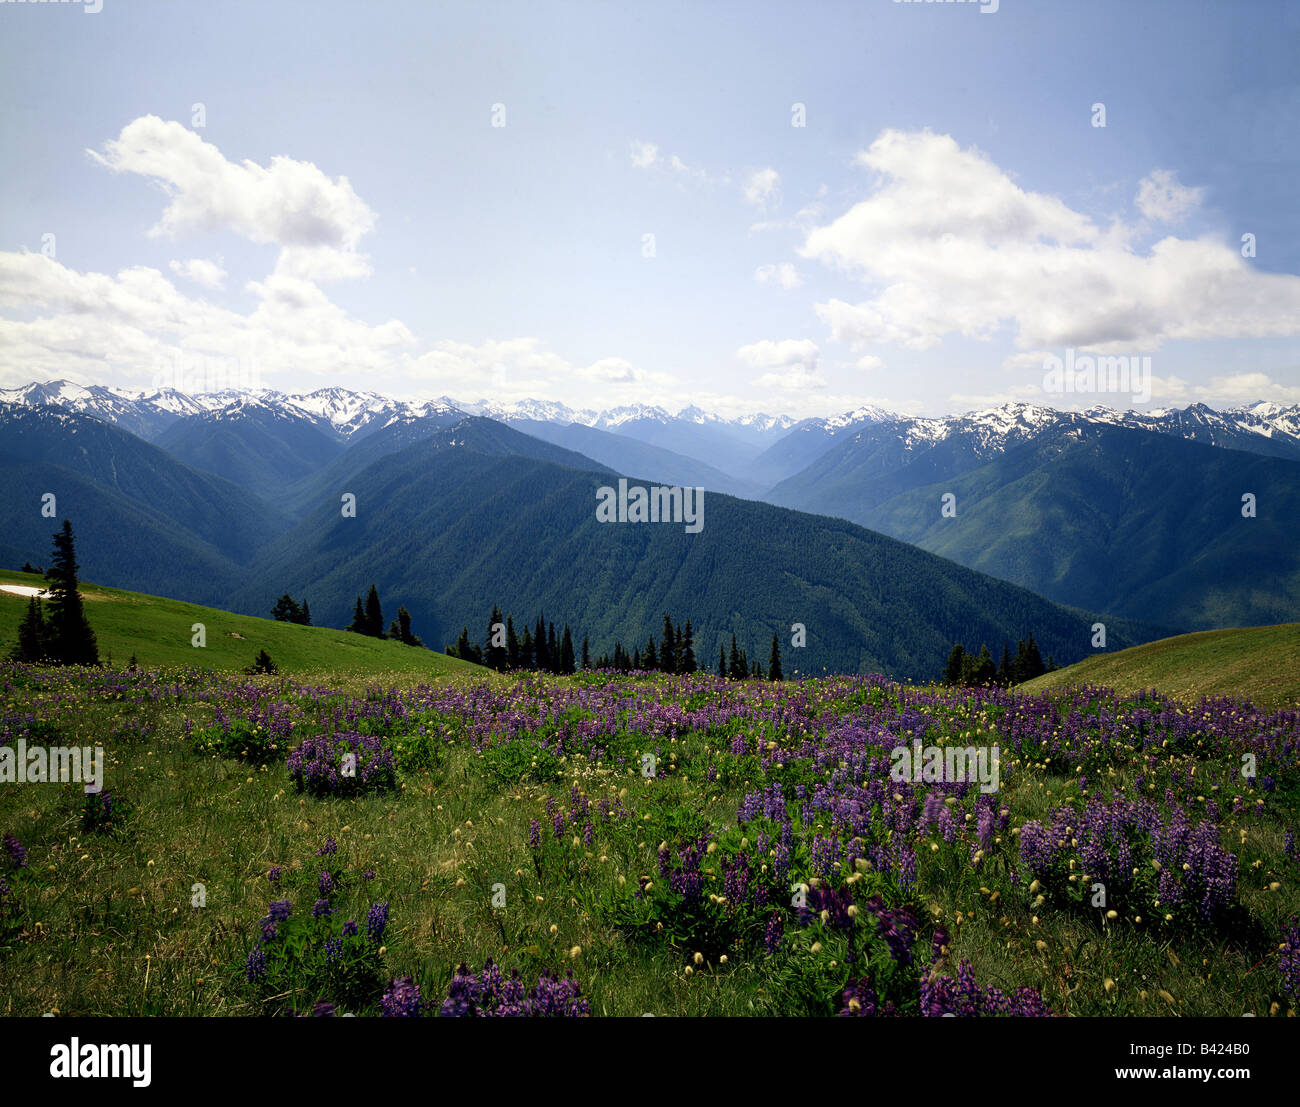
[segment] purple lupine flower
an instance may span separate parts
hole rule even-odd
[[[1292,916],[1290,924],[1284,933],[1279,949],[1279,966],[1282,990],[1293,1004],[1300,1003],[1300,926],[1296,916]]]
[[[353,920],[349,920],[344,923],[341,932],[342,937],[349,937],[357,935],[359,930],[357,923]]]
[[[27,853],[25,848],[19,840],[10,833],[5,833],[3,840],[3,844],[10,858],[12,868],[17,870],[28,866]]]
[[[327,898],[320,898],[314,904],[311,912],[312,918],[317,918],[326,917],[334,913],[334,909]]]
[[[337,851],[337,844],[335,838],[329,836],[322,847],[316,851],[316,856],[334,855]]]
[[[381,1016],[386,1017],[418,1017],[423,1010],[419,985],[415,984],[411,975],[392,979],[381,1000]]]
[[[315,1003],[311,1012],[311,1017],[336,1017],[337,1013],[336,1007],[334,1003],[324,1000],[320,1000]]]
[[[249,982],[255,982],[265,979],[266,969],[266,963],[265,952],[259,947],[255,947],[248,955],[246,963],[246,975]]]
[[[530,825],[528,839],[528,845],[531,851],[535,851],[539,850],[541,845],[540,826],[538,820],[530,820]]]
[[[780,947],[782,941],[784,928],[782,913],[776,910],[769,917],[765,932],[764,941],[765,950],[769,953],[775,953]]]
[[[282,873],[281,866],[275,865],[270,868],[267,874],[267,879],[269,882],[276,883],[280,881]]]
[[[326,897],[333,893],[335,882],[332,874],[328,871],[320,871],[318,878],[319,893],[321,897]]]
[[[326,962],[329,963],[336,961],[341,960],[343,953],[343,943],[342,938],[337,937],[325,939],[323,946]]]
[[[389,917],[389,904],[385,901],[373,903],[369,910],[367,918],[367,930],[370,942],[377,945],[382,941]]]

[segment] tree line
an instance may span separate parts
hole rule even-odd
[[[347,631],[381,639],[390,639],[412,646],[423,646],[422,640],[411,631],[411,613],[403,606],[399,606],[396,619],[391,622],[385,633],[382,606],[375,586],[372,582],[364,606],[361,597],[357,595],[352,623],[347,627]]]
[[[945,684],[957,686],[1009,686],[1019,684],[1059,668],[1049,654],[1046,664],[1031,631],[1027,639],[1019,639],[1014,659],[1010,653],[1009,642],[1004,641],[1000,661],[995,663],[986,644],[982,644],[978,654],[967,651],[962,643],[954,644],[947,660],[943,678]]]

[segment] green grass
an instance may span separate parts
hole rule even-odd
[[[1225,629],[1182,635],[1111,653],[1100,653],[1076,664],[1042,676],[1021,686],[1024,691],[1038,693],[1090,684],[1110,687],[1125,695],[1149,688],[1184,701],[1194,701],[1203,696],[1238,696],[1268,707],[1291,707],[1300,705],[1300,622],[1273,626]]]
[[[386,675],[396,680],[404,676],[432,679],[459,674],[484,673],[480,667],[432,651],[328,628],[310,627],[232,613],[200,605],[81,582],[80,590],[88,617],[97,637],[101,662],[111,655],[115,665],[124,666],[133,654],[142,668],[198,667],[222,671],[240,671],[251,665],[261,648],[267,651],[281,672],[301,678],[316,674],[338,676]],[[0,653],[6,653],[14,641],[29,598],[0,590]],[[43,577],[0,569],[0,583],[44,587]],[[207,643],[202,649],[192,645],[194,623],[204,624]]]

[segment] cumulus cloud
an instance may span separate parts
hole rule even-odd
[[[1180,222],[1200,205],[1204,189],[1181,186],[1172,171],[1157,169],[1141,181],[1135,199],[1135,204],[1142,215],[1153,221],[1172,223]]]
[[[189,259],[184,261],[173,260],[168,263],[173,272],[195,283],[212,290],[222,290],[227,273],[219,264],[207,259]]]
[[[769,167],[751,172],[743,185],[743,193],[747,202],[760,208],[766,210],[770,204],[774,204],[780,198],[780,177],[775,169]]]
[[[603,358],[586,365],[576,364],[547,348],[540,338],[528,337],[505,340],[492,340],[477,345],[452,341],[439,341],[426,353],[405,359],[405,372],[412,379],[441,392],[476,394],[490,388],[494,398],[507,400],[549,396],[565,390],[575,379],[587,382],[603,402],[620,403],[654,390],[669,400],[677,390],[677,381],[672,375],[645,371],[620,358]]]
[[[856,366],[859,370],[868,371],[873,371],[883,368],[885,363],[882,358],[874,355],[865,355],[856,362]]]
[[[634,140],[630,145],[630,159],[635,168],[648,169],[659,161],[659,154],[657,145],[652,143]]]
[[[836,297],[815,307],[834,339],[858,349],[886,342],[926,350],[950,333],[986,340],[1003,328],[1012,328],[1016,345],[1026,349],[1068,346],[1118,353],[1154,349],[1167,340],[1300,335],[1300,276],[1263,273],[1251,267],[1233,245],[1210,238],[1163,237],[1142,254],[1130,246],[1136,229],[1122,224],[1104,228],[1055,197],[1026,190],[978,150],[960,148],[952,136],[889,130],[855,160],[876,175],[871,194],[830,223],[811,230],[799,252],[867,285],[868,298],[852,302]],[[1158,179],[1146,202],[1151,210],[1169,215],[1183,209],[1176,189],[1166,201]]]
[[[735,352],[752,370],[767,370],[751,382],[756,385],[785,391],[826,388],[826,383],[819,371],[820,351],[816,343],[808,339],[799,340],[789,339],[778,341],[764,340],[741,347]]]
[[[255,243],[279,245],[286,270],[323,279],[367,274],[370,270],[356,252],[359,241],[375,227],[375,214],[356,194],[346,176],[332,180],[314,164],[281,156],[273,157],[268,168],[247,160],[237,164],[226,159],[219,149],[179,123],[148,115],[126,124],[118,138],[105,143],[103,153],[87,150],[92,159],[114,171],[138,174],[158,182],[170,200],[150,235],[174,238],[191,232],[230,229]]]
[[[103,378],[106,368],[112,380],[148,388],[162,367],[240,364],[266,383],[281,373],[357,374],[385,369],[397,353],[414,342],[413,334],[397,319],[373,326],[354,318],[327,298],[314,283],[276,274],[247,286],[259,302],[245,315],[184,294],[160,271],[144,266],[127,267],[114,274],[75,271],[44,255],[24,251],[0,253],[0,309],[19,310],[35,318],[0,318],[0,377],[14,384],[33,379],[32,366],[54,376]]]
[[[801,286],[803,281],[793,264],[786,262],[781,263],[761,265],[754,270],[754,278],[759,284],[776,285],[787,291]]]

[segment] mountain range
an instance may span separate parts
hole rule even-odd
[[[407,401],[332,387],[309,393],[133,391],[52,381],[0,392],[0,477],[6,490],[0,556],[15,564],[44,557],[51,527],[33,506],[32,489],[60,488],[60,512],[75,519],[92,580],[262,613],[281,592],[305,593],[319,622],[345,626],[356,594],[374,580],[411,611],[431,645],[452,639],[462,623],[477,627],[494,602],[531,619],[539,610],[590,632],[595,653],[619,637],[630,647],[667,609],[692,618],[707,637],[737,632],[755,657],[786,623],[818,621],[817,668],[877,666],[907,676],[933,672],[951,641],[1015,641],[1030,629],[1062,661],[1081,657],[1080,620],[1101,620],[1126,643],[1178,630],[1300,619],[1300,557],[1290,536],[1300,499],[1300,407],[1261,403],[1220,412],[1203,405],[1143,413],[1097,408],[1078,413],[1018,403],[941,418],[917,418],[865,406],[825,420],[759,415],[732,418],[646,406],[580,412],[550,401]],[[594,520],[594,488],[620,475],[644,482],[705,487],[710,492],[705,532],[693,537],[671,527],[603,527]],[[358,517],[343,520],[338,505],[344,491],[358,496]],[[952,608],[927,606],[915,592],[929,589]],[[955,593],[958,565],[977,571]]]

